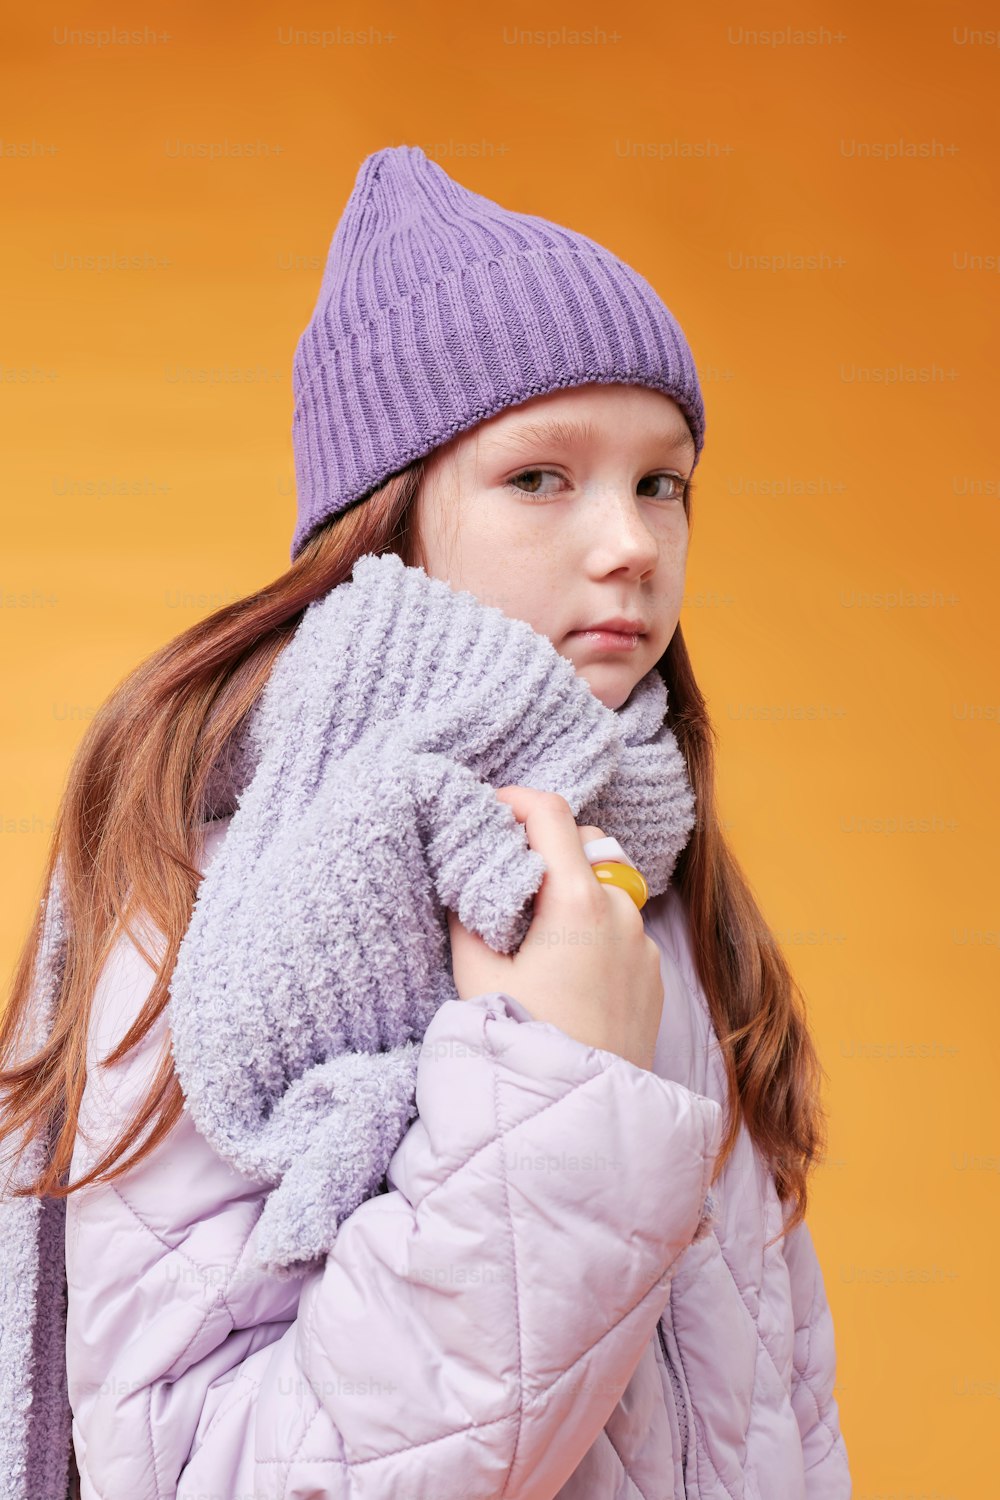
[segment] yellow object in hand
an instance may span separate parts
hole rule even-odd
[[[648,882],[637,868],[618,861],[600,861],[591,865],[596,878],[604,883],[616,885],[627,892],[635,902],[636,906],[641,910],[649,896]]]

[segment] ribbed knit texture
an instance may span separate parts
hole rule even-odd
[[[168,1010],[176,1069],[194,1123],[225,1160],[271,1186],[251,1247],[258,1264],[278,1276],[295,1275],[331,1248],[341,1221],[380,1187],[390,1159],[413,1116],[419,1043],[435,1008],[454,995],[446,906],[500,952],[513,952],[524,938],[545,865],[493,787],[515,783],[561,792],[577,818],[618,839],[657,896],[666,888],[695,822],[695,801],[682,755],[666,722],[667,686],[651,669],[619,710],[607,709],[546,636],[388,554],[362,556],[349,579],[309,606],[243,727],[221,756],[207,799],[233,822],[201,883],[173,975]],[[72,1423],[65,1381],[66,1300],[63,1201],[0,1198],[0,1500],[65,1500]],[[49,894],[25,1057],[49,1036],[66,952],[58,869]],[[45,1147],[35,1141],[3,1190],[34,1177]]]
[[[679,403],[696,441],[696,462],[703,446],[705,417],[694,359],[677,321],[646,279],[612,252],[587,236],[534,215],[513,212],[457,183],[416,145],[377,150],[363,162],[333,238],[314,312],[298,342],[293,360],[293,439],[298,511],[291,551],[292,560],[316,527],[440,444],[502,410],[549,391],[592,383],[631,383],[660,390]]]
[[[544,634],[388,553],[361,557],[351,578],[311,605],[276,663],[244,731],[248,761],[255,766],[223,845],[203,880],[172,979],[169,1015],[177,1070],[196,1126],[222,1156],[248,1175],[276,1185],[263,1211],[254,1248],[259,1264],[278,1275],[331,1249],[339,1222],[375,1191],[414,1111],[418,1044],[437,1006],[454,996],[446,907],[499,952],[513,953],[526,933],[545,864],[493,787],[517,783],[561,792],[578,818],[615,837],[646,876],[653,897],[663,892],[694,823],[694,795],[666,715],[667,685],[652,669],[618,711],[609,710]]]

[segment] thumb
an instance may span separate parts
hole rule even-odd
[[[448,907],[446,911],[453,956],[459,951],[465,956],[493,954],[493,951],[478,934],[465,926],[455,911]]]
[[[452,976],[460,998],[465,999],[478,994],[503,989],[506,975],[512,961],[509,957],[498,954],[476,933],[465,927],[455,912],[448,908],[447,914],[451,947]]]

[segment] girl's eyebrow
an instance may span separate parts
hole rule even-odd
[[[576,441],[583,443],[593,442],[597,434],[591,422],[542,419],[521,424],[505,434],[498,434],[497,442],[504,446],[515,446],[528,442],[550,443],[567,446]]]
[[[498,433],[494,440],[498,447],[509,448],[520,447],[527,443],[550,443],[555,446],[569,446],[576,441],[582,444],[592,443],[598,437],[592,422],[568,421],[550,419],[524,423],[505,433]],[[659,439],[665,447],[694,447],[694,440],[686,424],[681,428],[669,433],[660,434]]]

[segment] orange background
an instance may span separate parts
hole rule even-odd
[[[430,17],[390,2],[331,15],[314,3],[214,11],[188,4],[30,9],[9,19],[3,118],[4,459],[0,962],[9,973],[29,919],[56,803],[87,718],[132,665],[200,617],[285,571],[293,523],[291,353],[313,307],[330,239],[363,157],[386,144],[419,144],[459,181],[509,207],[566,223],[611,247],[649,278],[683,323],[701,370],[709,427],[696,485],[684,631],[719,731],[720,789],[728,833],[806,993],[828,1077],[830,1157],[814,1178],[810,1217],[836,1321],[839,1401],[856,1495],[975,1500],[994,1492],[997,1470],[998,987],[996,567],[1000,470],[997,440],[997,101],[1000,49],[974,32],[1000,23],[995,6],[917,6],[881,16],[858,3],[822,6],[559,7],[439,5]],[[290,31],[369,27],[369,41],[293,42]],[[73,28],[143,32],[141,42],[73,40]],[[767,43],[759,33],[825,27],[818,41]],[[554,42],[515,40],[515,29],[566,29]],[[786,256],[785,269],[749,269],[757,256]],[[119,257],[114,269],[74,269],[99,256]],[[574,42],[572,28],[593,26],[604,35]]]

